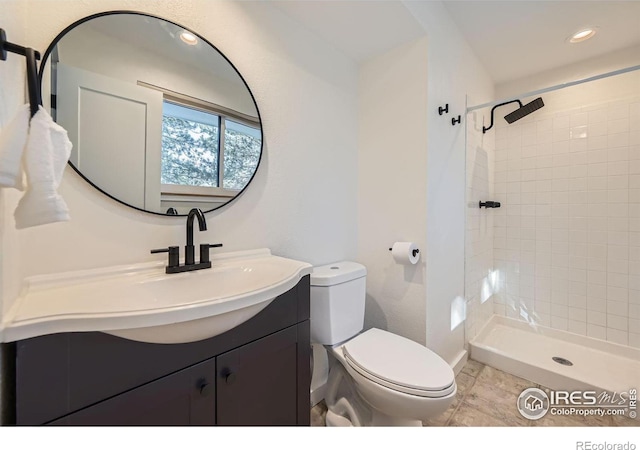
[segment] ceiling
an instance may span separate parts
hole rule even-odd
[[[609,53],[613,51],[640,45],[640,0],[630,1],[578,1],[512,0],[508,1],[462,0],[445,0],[444,6],[497,85]],[[425,34],[423,29],[400,0],[339,0],[335,1],[319,0],[273,0],[272,4],[357,62],[361,62]],[[565,41],[571,34],[586,26],[596,26],[600,29],[594,38],[579,44],[570,44]]]
[[[205,42],[200,40],[196,45],[190,46],[181,41],[178,37],[184,29],[164,20],[137,14],[114,14],[99,17],[84,23],[78,28],[92,30],[123,42],[132,47],[136,47],[161,57],[168,62],[172,62],[181,65],[188,65],[205,73],[213,74],[234,83],[243,83],[236,71],[220,53]]]
[[[424,35],[424,30],[400,1],[342,0],[335,1],[319,0],[274,0],[270,2],[289,16],[357,62],[361,62]]]
[[[445,6],[463,34],[493,79],[498,84],[603,55],[613,51],[640,45],[640,1],[609,1],[445,1]],[[576,44],[566,42],[567,38],[575,32],[587,26],[598,27],[598,33],[590,40]]]

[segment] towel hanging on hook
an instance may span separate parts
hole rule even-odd
[[[6,34],[4,30],[0,28],[0,60],[6,60],[7,56],[7,52],[18,54],[26,57],[26,63],[27,81],[29,96],[30,109],[32,118],[37,113],[42,102],[42,98],[38,78],[37,60],[40,60],[40,53],[36,51],[32,48],[20,46],[7,41]]]
[[[22,183],[23,177],[27,181],[25,191],[18,204],[14,213],[16,229],[31,227],[70,220],[68,207],[58,191],[73,144],[69,140],[66,130],[54,122],[48,112],[42,107],[42,96],[39,82],[37,62],[40,58],[40,54],[32,48],[23,47],[7,41],[5,31],[0,28],[0,60],[6,60],[8,51],[26,57],[26,74],[29,98],[29,105],[24,105],[13,120],[3,129],[0,138],[0,187],[16,188],[20,190],[24,187]]]

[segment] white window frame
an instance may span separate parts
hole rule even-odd
[[[227,119],[254,128],[260,129],[260,122],[258,118],[234,110],[223,106],[147,83],[138,80],[138,85],[160,91],[163,95],[163,100],[182,106],[199,110],[208,113],[217,115],[220,119],[219,124],[218,186],[214,187],[162,184],[160,186],[162,201],[190,201],[206,201],[203,197],[234,198],[241,190],[223,188],[224,178],[224,163],[225,123]]]

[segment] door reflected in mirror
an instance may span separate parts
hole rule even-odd
[[[186,214],[193,206],[209,212],[238,197],[251,181],[259,165],[263,148],[261,124],[257,106],[247,85],[235,68],[220,52],[195,33],[171,22],[144,14],[119,12],[101,14],[81,20],[60,34],[47,51],[42,69],[43,100],[56,121],[67,129],[74,146],[69,162],[79,174],[101,191],[117,201],[141,210],[163,215]]]

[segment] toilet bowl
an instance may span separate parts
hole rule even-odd
[[[326,423],[330,426],[357,425],[372,426],[421,426],[423,421],[444,412],[454,400],[457,390],[453,370],[442,358],[422,345],[384,330],[373,328],[363,332],[366,269],[362,265],[351,262],[342,262],[315,268],[311,278],[311,330],[312,342],[323,344],[330,356],[330,367],[325,396],[328,409]]]

